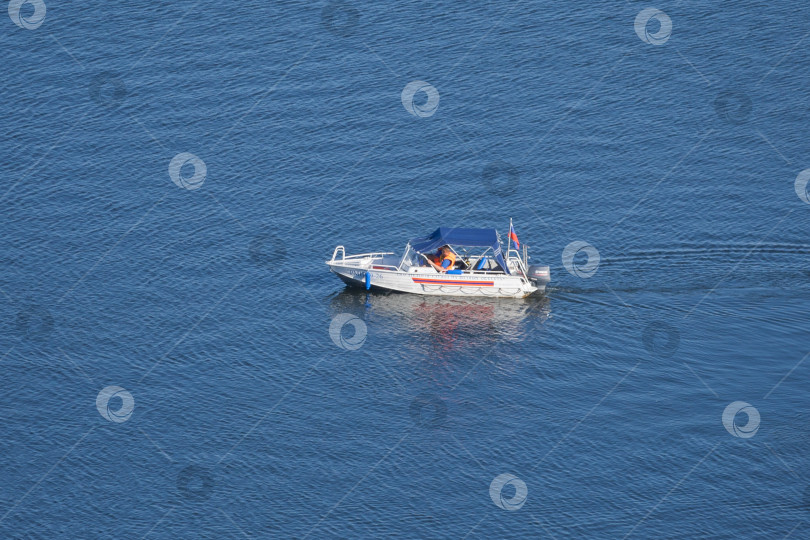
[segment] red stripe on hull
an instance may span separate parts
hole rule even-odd
[[[466,281],[444,280],[421,278],[411,278],[416,283],[434,285],[445,285],[468,286],[493,286],[495,282],[489,281]]]

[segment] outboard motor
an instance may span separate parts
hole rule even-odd
[[[550,280],[550,267],[548,266],[530,265],[528,269],[527,275],[529,279],[538,283],[539,284],[547,284]]]

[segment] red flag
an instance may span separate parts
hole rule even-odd
[[[515,244],[518,249],[520,246],[518,239],[512,225],[510,223],[510,228],[509,237]]]

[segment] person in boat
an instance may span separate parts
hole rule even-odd
[[[436,255],[428,259],[431,265],[439,272],[445,272],[454,268],[456,260],[455,254],[448,245],[443,246],[437,251]]]

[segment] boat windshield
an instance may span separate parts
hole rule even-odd
[[[503,269],[496,259],[494,252],[491,248],[471,248],[460,246],[456,246],[451,244],[450,247],[456,255],[456,269],[468,271],[497,272],[504,273]],[[409,244],[406,248],[405,252],[401,260],[400,268],[403,269],[415,266],[429,266],[424,256],[431,257],[436,254],[433,252],[423,254],[413,249]]]
[[[406,248],[400,263],[400,269],[402,269],[414,266],[419,266],[421,262],[419,262],[422,258],[420,254],[411,248],[410,243]]]

